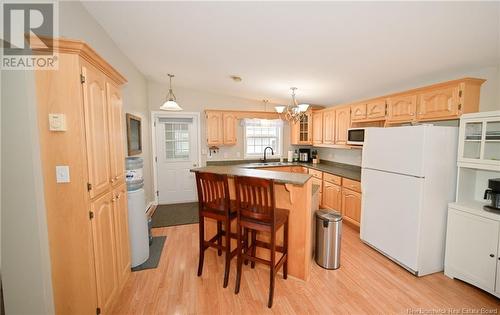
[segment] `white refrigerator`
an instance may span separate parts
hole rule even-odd
[[[416,275],[421,276],[443,270],[447,211],[447,204],[455,200],[456,164],[458,133],[458,127],[444,127],[428,125],[382,128],[366,128],[362,156],[362,207],[360,237],[366,243]]]

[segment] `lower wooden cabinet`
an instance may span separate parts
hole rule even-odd
[[[127,195],[126,185],[124,182],[113,190],[99,197],[91,203],[92,218],[91,221],[95,262],[97,293],[97,301],[103,314],[109,310],[115,296],[121,289],[130,275],[131,260],[130,255],[128,231],[128,218]]]
[[[323,183],[321,179],[314,177],[312,177],[312,181],[313,185],[318,185],[319,187],[319,203],[321,207],[323,204]]]
[[[342,187],[342,213],[344,220],[348,221],[358,226],[360,225],[361,211],[361,193]]]
[[[131,266],[131,261],[128,225],[128,212],[127,191],[126,184],[123,183],[113,191],[113,196],[114,200],[113,205],[113,212],[115,228],[116,249],[117,265],[117,270],[118,284],[120,287],[124,285],[130,274]]]
[[[341,187],[327,181],[323,181],[323,201],[322,206],[326,208],[341,212],[342,198],[341,191]]]
[[[97,300],[102,312],[108,311],[119,288],[118,282],[116,250],[115,225],[114,213],[113,209],[114,197],[112,192],[108,192],[91,203],[91,208],[93,215],[91,222],[92,229],[96,276],[97,292]]]

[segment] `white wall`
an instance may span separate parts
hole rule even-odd
[[[59,2],[59,14],[60,18],[59,31],[61,36],[67,38],[84,40],[100,55],[106,60],[123,75],[127,78],[128,82],[122,88],[124,104],[124,114],[123,119],[125,122],[125,113],[131,113],[142,118],[143,138],[143,146],[141,155],[144,159],[144,173],[146,200],[153,201],[150,151],[151,153],[150,142],[147,131],[151,129],[149,123],[150,118],[147,101],[147,82],[144,76],[115,44],[106,32],[86,10],[80,2],[76,1],[67,1],[65,2]],[[123,132],[124,140],[126,145],[126,131],[124,128]]]
[[[2,131],[1,149],[2,155],[1,161],[2,165],[1,187],[2,191],[1,210],[2,218],[1,223],[2,278],[6,314],[54,314],[51,280],[51,275],[42,174],[38,137],[34,75],[28,71],[2,71],[1,125]]]
[[[220,148],[219,152],[210,156],[208,153],[208,148],[206,140],[206,120],[203,111],[207,109],[232,110],[265,111],[274,111],[274,105],[268,103],[267,108],[262,101],[252,100],[202,91],[176,86],[174,80],[174,91],[179,105],[187,112],[200,112],[200,118],[202,158],[203,166],[207,160],[217,161],[224,160],[236,160],[244,158],[243,137],[243,129],[238,123],[238,141],[236,145]],[[158,111],[160,106],[164,102],[168,87],[166,84],[153,81],[148,81],[149,107],[151,111]],[[283,134],[284,141],[283,146],[284,151],[288,150],[290,141],[290,133],[288,124],[285,124]]]

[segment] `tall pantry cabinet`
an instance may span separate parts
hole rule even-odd
[[[127,209],[127,192],[125,182],[124,157],[124,130],[120,87],[127,80],[83,42],[63,39],[54,41],[54,50],[58,52],[58,71],[35,71],[39,133],[49,240],[53,292],[56,314],[91,314],[108,313],[116,297],[123,287],[130,273],[130,260]],[[64,179],[64,168],[70,172]]]

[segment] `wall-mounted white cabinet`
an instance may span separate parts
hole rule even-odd
[[[459,165],[464,166],[476,167],[490,170],[492,166],[500,171],[500,111],[493,111],[491,112],[483,112],[463,115],[460,122],[459,147],[458,157]]]

